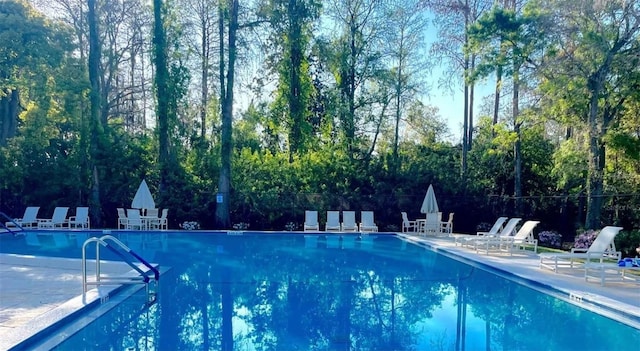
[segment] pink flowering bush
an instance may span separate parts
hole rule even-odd
[[[543,245],[545,246],[558,248],[561,247],[562,241],[562,235],[555,231],[549,230],[551,231],[543,231],[539,233],[538,238],[539,242]]]
[[[574,248],[584,249],[588,249],[591,245],[595,239],[599,231],[591,230],[587,230],[576,236],[574,244]]]

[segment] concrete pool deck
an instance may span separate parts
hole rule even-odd
[[[82,308],[103,298],[119,287],[118,285],[104,285],[90,291],[83,297],[82,286],[81,259],[76,259],[7,254],[0,254],[0,350],[9,350],[32,336],[64,318],[68,317]],[[131,273],[131,268],[123,262],[102,261],[101,270],[102,275],[123,276]],[[87,260],[88,271],[94,272],[95,260]]]
[[[597,281],[592,279],[585,281],[584,269],[563,269],[556,273],[550,270],[539,268],[540,258],[531,251],[516,253],[512,256],[505,254],[491,254],[477,253],[473,250],[455,245],[453,238],[429,237],[399,234],[411,242],[423,242],[437,251],[444,252],[503,271],[507,274],[533,282],[533,288],[543,287],[547,290],[555,290],[560,297],[564,296],[573,300],[577,304],[589,309],[589,304],[609,310],[626,314],[636,328],[640,329],[640,280],[632,281],[609,281],[603,286]]]
[[[78,311],[88,304],[99,300],[114,290],[117,286],[106,286],[92,290],[83,298],[82,289],[81,261],[77,259],[42,257],[7,254],[0,254],[0,351],[9,349],[56,322]],[[608,282],[604,287],[597,281],[585,282],[583,270],[564,271],[557,273],[544,269],[539,269],[539,257],[532,253],[523,253],[510,256],[477,254],[472,250],[455,246],[453,238],[424,237],[402,234],[397,235],[411,242],[421,243],[443,253],[455,255],[467,260],[503,271],[506,276],[510,275],[534,282],[534,285],[548,287],[571,299],[575,303],[588,309],[591,304],[612,311],[623,311],[631,320],[635,320],[636,327],[640,330],[640,284],[636,282]],[[121,262],[103,262],[102,273],[121,275],[131,271],[130,267]]]

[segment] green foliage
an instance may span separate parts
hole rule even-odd
[[[555,151],[553,156],[554,166],[551,173],[556,177],[558,189],[564,189],[572,193],[580,192],[584,190],[584,180],[587,170],[587,151],[585,145],[580,145],[577,139],[570,139],[561,143],[559,147]]]
[[[540,219],[550,228],[561,228],[564,234],[584,220],[583,196],[588,168],[588,154],[589,72],[602,62],[604,50],[617,33],[606,11],[576,5],[570,0],[535,0],[518,12],[496,9],[472,26],[470,53],[479,54],[474,79],[485,77],[499,67],[507,74],[521,70],[523,108],[517,120],[495,124],[483,117],[474,125],[474,144],[468,155],[468,172],[463,179],[460,173],[461,146],[453,142],[437,110],[421,102],[401,101],[397,115],[389,103],[394,72],[401,85],[419,77],[403,68],[401,72],[381,50],[379,32],[387,25],[376,8],[357,9],[354,2],[334,2],[335,8],[325,9],[337,28],[322,39],[314,31],[320,11],[320,1],[264,1],[259,21],[246,23],[246,28],[257,26],[260,19],[269,19],[267,74],[257,75],[262,95],[237,98],[234,111],[250,100],[249,108],[234,113],[231,209],[231,223],[249,222],[252,229],[276,229],[302,222],[304,210],[373,210],[381,230],[397,229],[400,210],[417,218],[426,187],[433,182],[443,212],[456,212],[455,231],[475,231],[476,224],[513,212],[515,141],[521,138],[523,195],[527,205],[524,216]],[[97,139],[100,150],[88,160],[91,138],[89,133],[86,64],[75,57],[80,48],[70,48],[68,30],[34,12],[25,2],[5,1],[0,6],[0,68],[0,100],[10,88],[19,88],[21,108],[17,132],[0,151],[1,206],[5,212],[20,213],[25,205],[40,205],[47,211],[55,205],[86,205],[93,182],[89,160],[98,166],[104,225],[115,226],[115,207],[128,207],[141,178],[146,178],[159,206],[170,209],[171,228],[184,221],[198,221],[205,228],[212,228],[221,161],[220,102],[211,99],[205,129],[198,126],[185,98],[195,95],[188,83],[195,74],[183,45],[191,34],[172,10],[165,13],[168,63],[167,92],[162,97],[170,117],[164,124],[171,158],[160,175],[159,132],[150,125],[120,125],[125,121],[142,119],[139,110],[122,117],[126,90],[106,92],[105,117],[109,122]],[[606,149],[602,221],[632,229],[640,225],[640,175],[638,58],[632,55],[613,58],[602,98],[597,101],[604,133],[598,139]],[[105,82],[132,74],[125,65],[103,71]],[[621,16],[620,2],[607,2],[608,7]],[[567,136],[566,141],[548,128],[552,123]],[[397,144],[393,124],[401,120]],[[248,32],[242,32],[238,40],[246,42]],[[271,82],[278,82],[275,91],[267,89]],[[146,101],[141,105],[152,111],[154,106]],[[521,127],[519,136],[513,131],[515,123]],[[135,76],[134,83],[150,77]],[[636,14],[637,5],[626,9]],[[221,88],[211,84],[211,92]],[[582,16],[583,9],[593,16]],[[394,31],[387,38],[402,34]]]
[[[623,230],[615,237],[615,241],[616,249],[621,252],[623,258],[628,257],[636,257],[640,256],[640,252],[636,250],[640,248],[640,230]]]

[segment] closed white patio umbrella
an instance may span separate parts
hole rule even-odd
[[[131,204],[131,208],[144,209],[152,209],[156,208],[154,200],[152,195],[145,180],[143,179],[133,199]]]
[[[427,214],[428,213],[437,213],[440,211],[439,210],[437,202],[433,188],[434,187],[430,184],[422,204],[421,209],[421,213]]]

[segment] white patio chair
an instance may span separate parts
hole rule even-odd
[[[89,209],[88,207],[77,207],[76,212],[74,216],[70,216],[68,222],[70,228],[90,229]]]
[[[362,232],[377,232],[378,228],[374,221],[374,212],[372,211],[361,211],[361,222],[359,225],[359,231]]]
[[[142,230],[146,227],[142,220],[139,209],[127,209],[127,222],[126,229],[135,229]]]
[[[409,220],[406,212],[401,212],[402,218],[402,232],[412,232],[414,233],[418,231],[418,222],[415,220]]]
[[[55,207],[54,211],[51,219],[38,219],[38,228],[63,228],[66,226],[68,229],[68,218],[67,220],[68,207]]]
[[[341,231],[346,232],[355,232],[359,229],[358,228],[355,218],[355,211],[344,211],[343,210],[342,215]]]
[[[325,231],[340,231],[340,226],[339,211],[327,211],[327,220],[325,226]]]
[[[12,221],[5,222],[5,227],[15,227],[15,225],[25,228],[30,228],[34,226],[37,226],[38,222],[37,216],[39,211],[40,207],[35,206],[31,206],[26,208],[22,217],[20,218],[16,218]]]
[[[318,211],[312,211],[309,210],[305,211],[305,219],[303,231],[319,231],[318,215]]]
[[[546,253],[540,254],[540,268],[545,268],[550,269],[556,272],[561,268],[567,268],[571,269],[583,267],[586,262],[588,264],[595,260],[601,265],[605,259],[611,259],[617,262],[621,257],[621,252],[616,251],[614,240],[617,234],[623,229],[622,227],[606,226],[600,231],[595,239],[588,249],[573,248],[570,253]]]
[[[117,208],[118,218],[118,229],[126,229],[127,227],[127,216],[125,211],[124,208]]]

